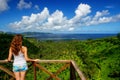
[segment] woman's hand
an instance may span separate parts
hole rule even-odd
[[[10,60],[6,59],[3,61],[8,62],[13,62]]]
[[[3,60],[6,62],[8,62],[8,59]]]
[[[41,60],[39,59],[35,59],[32,61],[36,61],[34,62]]]

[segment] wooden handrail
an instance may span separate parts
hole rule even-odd
[[[75,62],[75,61],[72,60],[71,63],[79,75],[79,76],[81,79],[82,80],[86,80],[82,72],[83,71],[80,71],[78,67]]]
[[[54,78],[56,80],[62,80],[58,77],[57,76],[57,75],[68,67],[70,66],[70,80],[76,80],[76,76],[75,72],[77,72],[78,76],[79,76],[80,80],[86,80],[85,76],[83,75],[82,71],[80,71],[78,67],[75,62],[76,61],[70,60],[40,60],[36,61],[32,61],[32,62],[34,69],[34,80],[38,79],[36,77],[36,68],[38,68],[42,70],[51,76],[46,80],[51,80],[49,79]],[[50,72],[45,68],[40,65],[39,63],[65,63],[65,65],[58,70],[56,70],[58,71],[54,73],[54,74]],[[6,63],[8,62],[4,60],[0,60],[0,63]],[[12,73],[10,74],[7,75],[11,75],[14,79],[14,75]],[[7,72],[11,72],[7,70],[6,74]],[[1,67],[0,70],[2,70]],[[5,71],[4,69],[3,71]],[[3,69],[3,66],[2,67]]]
[[[70,63],[72,61],[70,60],[39,60],[35,62],[44,63]]]
[[[8,74],[13,77],[15,77],[12,71],[8,70],[8,69],[1,65],[0,66],[0,70],[2,70]]]
[[[43,63],[70,63],[72,61],[70,60],[39,60],[35,61],[36,62]],[[2,60],[0,60],[0,63],[8,63],[8,61]],[[34,61],[27,61],[30,62],[34,62]],[[13,62],[13,60],[10,61]]]
[[[2,60],[0,60],[0,63],[8,63],[8,61]]]

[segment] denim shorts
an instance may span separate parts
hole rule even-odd
[[[26,71],[28,68],[27,64],[22,64],[24,65],[13,65],[13,72],[15,72]]]

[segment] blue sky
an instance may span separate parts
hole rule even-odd
[[[0,0],[0,31],[11,32],[34,32],[43,32],[62,33],[119,33],[120,31],[120,0]]]

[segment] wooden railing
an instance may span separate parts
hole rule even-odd
[[[37,79],[36,71],[37,73],[36,68],[37,68],[41,70],[50,75],[50,77],[46,79],[49,80],[50,80],[54,78],[56,80],[61,80],[58,76],[60,73],[69,67],[70,69],[70,80],[78,80],[76,77],[76,72],[79,78],[79,80],[86,80],[85,76],[83,74],[79,69],[75,62],[72,60],[38,60],[40,61],[35,61],[31,63],[28,67],[33,66],[33,71],[34,69],[33,73],[34,71],[34,80],[38,80]],[[64,65],[59,69],[55,72],[53,73],[49,71],[44,67],[41,65],[43,63],[53,63],[57,64],[58,63],[64,63]],[[14,80],[15,78],[14,73],[10,70],[6,68],[2,65],[0,64],[0,71],[1,70],[7,73],[7,74],[11,76],[10,80]],[[9,63],[3,60],[0,60],[0,63],[1,63]]]

